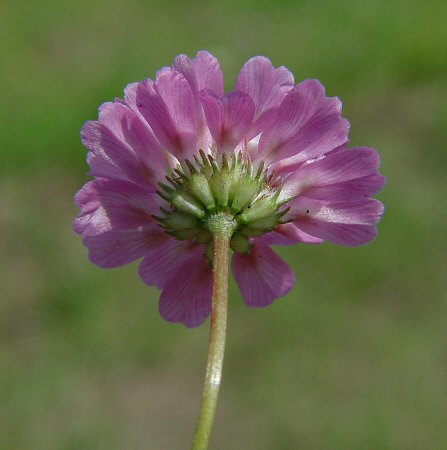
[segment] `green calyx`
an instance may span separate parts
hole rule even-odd
[[[288,209],[281,209],[282,203],[277,201],[282,187],[269,178],[262,162],[255,171],[249,158],[241,153],[233,154],[229,157],[224,153],[219,161],[200,150],[198,157],[194,156],[194,163],[186,159],[184,167],[179,166],[166,176],[168,184],[159,183],[161,189],[157,193],[170,204],[170,209],[160,208],[162,215],[154,217],[168,234],[179,240],[194,240],[200,244],[211,244],[213,235],[222,233],[231,238],[230,245],[235,252],[248,254],[251,248],[250,237],[258,236],[274,229],[277,225],[284,223],[283,219]]]

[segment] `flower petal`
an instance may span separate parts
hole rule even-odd
[[[75,204],[80,208],[80,212],[73,222],[73,230],[78,234],[84,236],[100,234],[111,229],[111,224],[104,209],[100,204],[96,190],[94,187],[95,180],[85,184],[81,190],[75,195]]]
[[[298,84],[287,95],[281,105],[276,120],[260,137],[258,159],[262,159],[270,165],[277,162],[279,163],[272,168],[278,172],[285,170],[283,162],[282,166],[280,161],[288,158],[286,167],[292,163],[303,162],[315,158],[332,150],[347,141],[349,128],[349,122],[341,118],[341,103],[338,98],[329,98],[325,96],[324,88],[318,80],[307,80]]]
[[[272,114],[280,105],[288,91],[294,86],[294,78],[290,71],[284,67],[275,68],[269,59],[261,56],[257,56],[252,58],[246,62],[238,76],[236,86],[236,90],[250,95],[255,105],[255,121],[252,127],[249,139],[260,133],[264,128],[274,120],[275,114]]]
[[[100,178],[107,178],[119,180],[129,180],[128,176],[118,167],[109,159],[105,159],[103,155],[98,155],[88,150],[86,159],[90,169],[89,175],[94,176]]]
[[[89,258],[91,262],[103,268],[112,268],[124,265],[142,257],[155,245],[162,242],[165,232],[155,223],[135,229],[115,230],[111,230],[95,236],[86,236],[84,239],[84,244],[89,250]]]
[[[161,316],[166,320],[170,322],[180,322],[189,327],[196,327],[202,324],[210,314],[211,310],[212,286],[212,271],[208,264],[207,260],[203,255],[203,246],[199,246],[192,254],[191,257],[181,263],[166,282],[160,298],[159,308]]]
[[[323,240],[319,238],[310,235],[301,230],[295,225],[292,223],[288,223],[279,225],[272,231],[260,236],[256,238],[256,242],[261,243],[264,245],[286,245],[284,246],[292,245],[299,242],[313,244],[318,244],[323,242]]]
[[[210,53],[206,51],[199,51],[195,58],[190,59],[187,55],[180,55],[175,58],[173,67],[183,75],[197,93],[203,89],[209,89],[217,96],[221,98],[224,94],[223,75],[218,60]]]
[[[300,197],[291,203],[292,206],[289,214],[295,218],[293,223],[308,234],[324,239],[337,244],[349,246],[356,246],[364,244],[375,238],[377,234],[376,225],[382,216],[384,209],[380,201],[371,199],[359,201],[347,202],[326,202]]]
[[[287,294],[293,288],[295,281],[295,277],[289,266],[273,251],[268,246],[258,245],[255,243],[249,255],[245,255],[238,253],[234,253],[232,261],[232,272],[242,294],[245,304],[252,307],[263,307],[271,304],[274,300]]]
[[[93,236],[110,230],[138,228],[153,222],[152,215],[158,213],[160,204],[160,198],[148,188],[124,181],[115,180],[97,179],[86,184],[75,196],[75,202],[81,211],[73,223],[74,231],[83,236]]]
[[[288,177],[281,192],[281,198],[293,197],[299,195],[315,199],[353,201],[374,195],[382,188],[385,182],[385,178],[377,173],[380,162],[379,155],[373,148],[355,148],[351,150],[339,151],[328,155],[308,164],[304,164]]]
[[[135,82],[127,85],[124,90],[124,98],[122,102],[128,106],[133,110],[137,112],[138,112],[138,109],[136,105],[136,93],[139,83],[140,82]]]
[[[243,138],[251,124],[254,114],[254,105],[252,99],[247,95],[240,92],[232,92],[221,98],[216,97],[211,91],[202,91],[199,95],[211,134],[219,150],[222,151],[228,150],[232,151]]]
[[[201,113],[198,108],[198,100],[186,78],[178,71],[168,68],[164,68],[158,72],[155,83],[148,79],[140,83],[137,89],[137,105],[142,115],[147,121],[162,145],[176,157],[189,158],[196,152],[201,118]]]
[[[166,172],[167,162],[161,151],[160,147],[151,130],[145,125],[137,114],[124,104],[117,102],[113,103],[106,103],[101,106],[98,121],[88,121],[81,130],[82,143],[95,155],[91,167],[93,176],[113,178],[127,179],[144,184],[151,184],[155,187],[160,174]],[[101,164],[98,159],[105,162]],[[111,169],[109,174],[107,168]]]
[[[139,267],[139,273],[144,282],[149,285],[155,285],[162,290],[167,281],[176,270],[178,266],[191,257],[191,251],[196,248],[196,244],[190,241],[180,241],[170,237],[166,234],[162,244],[153,247],[147,252],[145,257]]]

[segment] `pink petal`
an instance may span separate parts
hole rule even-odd
[[[312,186],[305,190],[302,195],[309,198],[320,199],[331,201],[355,201],[363,198],[367,198],[371,197],[380,191],[386,182],[386,178],[380,174],[376,174],[331,185]]]
[[[113,230],[94,236],[86,236],[84,239],[84,244],[89,250],[89,258],[91,262],[103,268],[112,268],[124,265],[142,257],[155,245],[163,241],[165,233],[157,224],[153,224],[135,229],[123,230]]]
[[[155,83],[148,79],[140,83],[137,90],[137,105],[141,113],[147,121],[162,145],[174,155],[189,159],[197,150],[201,117],[201,113],[198,107],[198,100],[185,77],[177,71],[169,68],[164,68],[158,72]]]
[[[302,230],[309,234],[332,242],[337,244],[349,246],[356,246],[364,244],[375,238],[377,234],[376,225],[382,216],[384,208],[380,201],[371,199],[351,202],[326,202],[298,197],[295,201],[291,202],[292,207],[289,214],[295,217],[294,223]]]
[[[124,90],[124,101],[129,107],[135,111],[139,111],[138,110],[136,103],[136,94],[139,83],[140,82],[136,82],[128,84]]]
[[[106,103],[101,106],[98,121],[88,121],[81,130],[81,136],[83,143],[96,157],[91,166],[93,176],[116,178],[116,173],[120,174],[121,179],[127,179],[145,184],[152,184],[155,188],[157,179],[166,171],[167,163],[151,130],[143,123],[138,115],[128,107],[120,103]],[[103,171],[112,166],[110,174]],[[103,164],[99,163],[98,159],[104,160]]]
[[[198,247],[191,241],[179,241],[167,235],[162,245],[158,245],[153,247],[147,252],[145,257],[139,267],[139,273],[144,282],[149,285],[155,285],[160,289],[164,288],[167,281],[176,270],[178,266],[191,257],[191,251]]]
[[[316,199],[353,201],[376,194],[384,186],[385,178],[377,173],[380,162],[379,155],[373,148],[355,148],[351,150],[339,151],[326,156],[308,164],[304,164],[288,177],[281,192],[281,197],[288,198],[298,195]]]
[[[330,151],[347,141],[349,126],[349,122],[341,118],[341,102],[336,98],[329,98],[325,96],[324,88],[318,80],[307,80],[295,86],[287,95],[281,105],[275,122],[260,136],[258,160],[264,159],[270,165],[278,161],[278,165],[272,169],[285,171],[279,161],[289,158],[287,165],[312,159]]]
[[[87,183],[76,195],[75,202],[81,211],[73,223],[74,230],[83,236],[100,234],[111,229],[132,229],[153,222],[152,215],[159,212],[160,201],[158,196],[149,189],[142,186],[124,181],[99,179]]]
[[[248,95],[238,92],[232,92],[221,98],[216,97],[211,91],[203,91],[198,95],[202,103],[210,132],[220,151],[233,150],[242,139],[250,127],[254,113],[254,105],[252,100]]]
[[[205,89],[211,90],[216,96],[221,97],[224,95],[223,76],[219,62],[213,55],[206,51],[199,51],[195,58],[190,59],[188,56],[184,55],[177,56],[174,61],[173,67],[185,77],[196,92]]]
[[[273,170],[276,174],[285,177],[289,174],[295,171],[305,163],[312,161],[316,158],[313,158],[307,161],[303,162],[300,154],[298,154],[293,156],[283,159],[273,164],[270,168],[273,173]],[[344,151],[349,149],[349,138],[344,143],[333,149],[324,153],[324,155],[328,155],[336,153],[340,151]]]
[[[254,102],[255,106],[255,120],[250,133],[250,138],[254,137],[262,131],[267,125],[271,123],[275,116],[274,112],[281,104],[286,94],[294,86],[294,78],[290,71],[284,67],[275,68],[269,59],[261,56],[257,56],[252,58],[246,62],[239,74],[236,85],[236,90],[250,95]]]
[[[323,242],[323,240],[310,235],[300,230],[297,226],[292,223],[285,223],[277,226],[274,230],[256,238],[256,242],[261,243],[264,245],[284,245],[288,246],[299,242],[313,244],[318,244]]]
[[[121,168],[117,166],[109,159],[104,155],[98,155],[88,150],[86,159],[90,169],[89,175],[100,178],[107,178],[119,180],[128,180],[129,178],[122,170]]]
[[[191,257],[178,266],[174,272],[171,272],[171,276],[166,282],[160,298],[159,308],[161,316],[166,320],[170,322],[180,322],[189,327],[196,327],[202,324],[210,314],[211,310],[212,286],[212,271],[208,264],[207,260],[203,255],[203,246],[199,246],[192,254]]]
[[[156,178],[160,172],[164,175],[167,167],[166,159],[164,154],[161,150],[160,145],[153,132],[146,124],[141,115],[130,109],[114,103],[110,103],[102,106],[100,110],[99,118],[99,122],[103,123],[111,129],[115,135],[128,144],[135,153],[139,165],[138,169],[146,179]]]
[[[75,195],[75,204],[80,208],[80,212],[73,222],[73,230],[77,233],[84,236],[100,234],[111,229],[111,224],[104,209],[100,204],[96,190],[94,187],[94,181],[91,181],[83,186],[83,188]]]
[[[247,306],[256,307],[263,307],[271,304],[274,300],[287,294],[293,288],[295,281],[295,277],[289,266],[273,251],[268,246],[258,245],[255,243],[249,255],[234,253],[232,261],[232,269],[234,277],[241,291],[244,301]]]
[[[96,121],[87,121],[81,129],[81,139],[84,146],[90,150],[87,159],[90,165],[91,171],[91,175],[97,177],[108,177],[129,180],[134,176],[135,169],[132,163],[135,158],[134,152],[125,144],[118,139],[108,128]]]

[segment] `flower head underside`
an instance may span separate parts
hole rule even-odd
[[[348,149],[349,123],[341,117],[341,102],[336,98],[327,97],[321,82],[309,79],[295,85],[292,74],[284,67],[274,68],[266,57],[254,57],[244,65],[237,79],[235,90],[225,95],[221,70],[217,58],[202,50],[192,60],[182,54],[175,59],[173,66],[161,69],[154,80],[149,79],[128,85],[123,98],[101,105],[98,120],[87,122],[82,129],[82,140],[88,151],[88,162],[94,179],[85,185],[75,198],[81,212],[74,222],[74,230],[83,237],[91,262],[106,268],[119,266],[143,258],[138,271],[144,281],[161,289],[160,312],[165,319],[191,326],[199,326],[210,315],[212,282],[212,236],[217,217],[225,214],[231,226],[232,269],[247,306],[262,307],[287,294],[294,285],[294,275],[286,263],[271,249],[272,245],[331,242],[349,246],[361,245],[374,239],[384,206],[372,197],[384,186],[385,178],[378,173],[379,157],[374,149],[363,147]]]

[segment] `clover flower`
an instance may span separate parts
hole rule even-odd
[[[81,133],[82,141],[88,150],[87,160],[94,178],[79,191],[75,200],[81,211],[74,221],[74,230],[82,236],[92,262],[104,268],[117,267],[142,258],[139,271],[143,281],[162,290],[159,307],[162,318],[191,327],[199,326],[211,313],[209,351],[201,406],[192,448],[198,450],[208,448],[221,378],[225,341],[228,288],[228,263],[230,247],[233,251],[232,270],[246,305],[263,308],[289,292],[295,281],[294,274],[286,263],[271,249],[271,245],[315,244],[327,241],[348,246],[363,245],[376,237],[376,226],[383,212],[383,205],[372,197],[384,186],[385,178],[378,173],[379,157],[374,148],[347,148],[349,123],[341,117],[341,103],[337,97],[326,97],[324,88],[318,80],[306,80],[295,85],[292,74],[284,67],[274,68],[266,57],[254,57],[245,64],[238,76],[234,91],[225,94],[222,74],[218,61],[209,52],[201,51],[192,59],[180,54],[172,66],[161,69],[154,80],[149,79],[126,86],[124,98],[101,105],[98,120],[86,122]]]
[[[253,307],[263,307],[289,292],[295,281],[294,274],[286,263],[271,249],[271,245],[314,244],[326,241],[353,247],[366,243],[376,236],[376,225],[383,212],[383,204],[371,198],[384,186],[385,178],[378,174],[379,156],[372,148],[347,148],[349,123],[341,117],[341,101],[335,97],[327,97],[321,82],[309,79],[295,85],[292,74],[284,67],[274,68],[267,58],[258,56],[249,60],[239,73],[234,91],[224,94],[223,76],[218,60],[207,52],[201,50],[193,60],[184,55],[176,57],[172,66],[161,69],[154,80],[149,79],[128,85],[123,98],[100,106],[98,120],[86,122],[81,132],[82,142],[88,150],[88,160],[94,180],[87,183],[75,197],[81,212],[74,222],[74,230],[83,236],[92,263],[104,268],[116,267],[143,258],[138,270],[143,281],[161,289],[160,313],[166,320],[194,327],[202,324],[211,312],[213,246],[210,225],[216,215],[226,215],[231,223],[232,271],[246,304]]]

